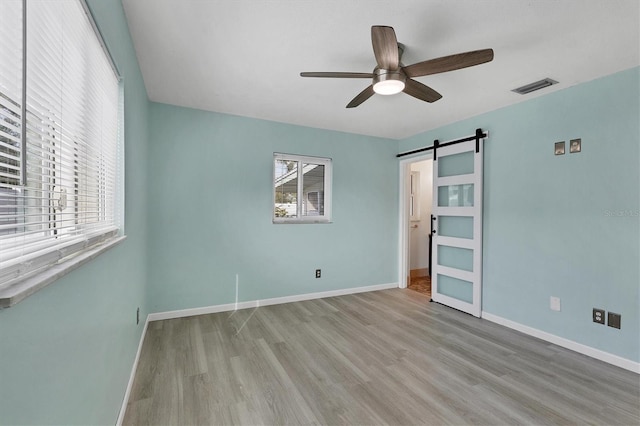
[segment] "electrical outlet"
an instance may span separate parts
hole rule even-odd
[[[315,272],[315,277],[317,278],[321,278],[321,269],[316,269]]]
[[[605,324],[605,311],[601,309],[593,308],[592,319],[593,317],[593,322],[601,324]]]
[[[137,326],[139,324],[140,316],[140,309],[138,306],[136,313],[136,322]]]
[[[551,296],[550,299],[550,309],[554,311],[560,311],[561,309],[561,303],[560,298]]]
[[[609,327],[611,327],[619,329],[621,328],[621,314],[620,314],[609,312],[608,314],[608,318],[607,323]]]

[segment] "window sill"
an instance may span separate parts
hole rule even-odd
[[[125,240],[127,236],[116,236],[93,248],[49,268],[44,271],[16,282],[10,286],[0,290],[0,309],[11,307],[43,288],[88,262]]]

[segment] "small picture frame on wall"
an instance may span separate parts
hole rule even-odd
[[[555,143],[554,151],[555,155],[564,155],[565,153],[565,141],[561,141]]]
[[[570,153],[576,153],[581,152],[581,139],[574,139],[570,141]]]

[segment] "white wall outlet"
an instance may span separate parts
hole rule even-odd
[[[561,301],[559,297],[555,297],[551,296],[550,299],[550,309],[554,311],[561,311]]]

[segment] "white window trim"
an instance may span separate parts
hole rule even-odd
[[[272,217],[273,224],[310,224],[331,223],[332,201],[332,159],[324,157],[306,156],[282,153],[274,153],[272,164],[273,167],[271,183],[272,187],[272,201],[271,205]],[[276,217],[275,212],[276,196],[274,187],[276,171],[276,160],[284,160],[295,161],[301,163],[310,163],[324,166],[324,214],[317,216],[301,216],[302,211],[301,204],[303,201],[302,188],[303,180],[299,178],[303,171],[301,167],[298,168],[298,209],[297,207],[298,216],[294,217]]]

